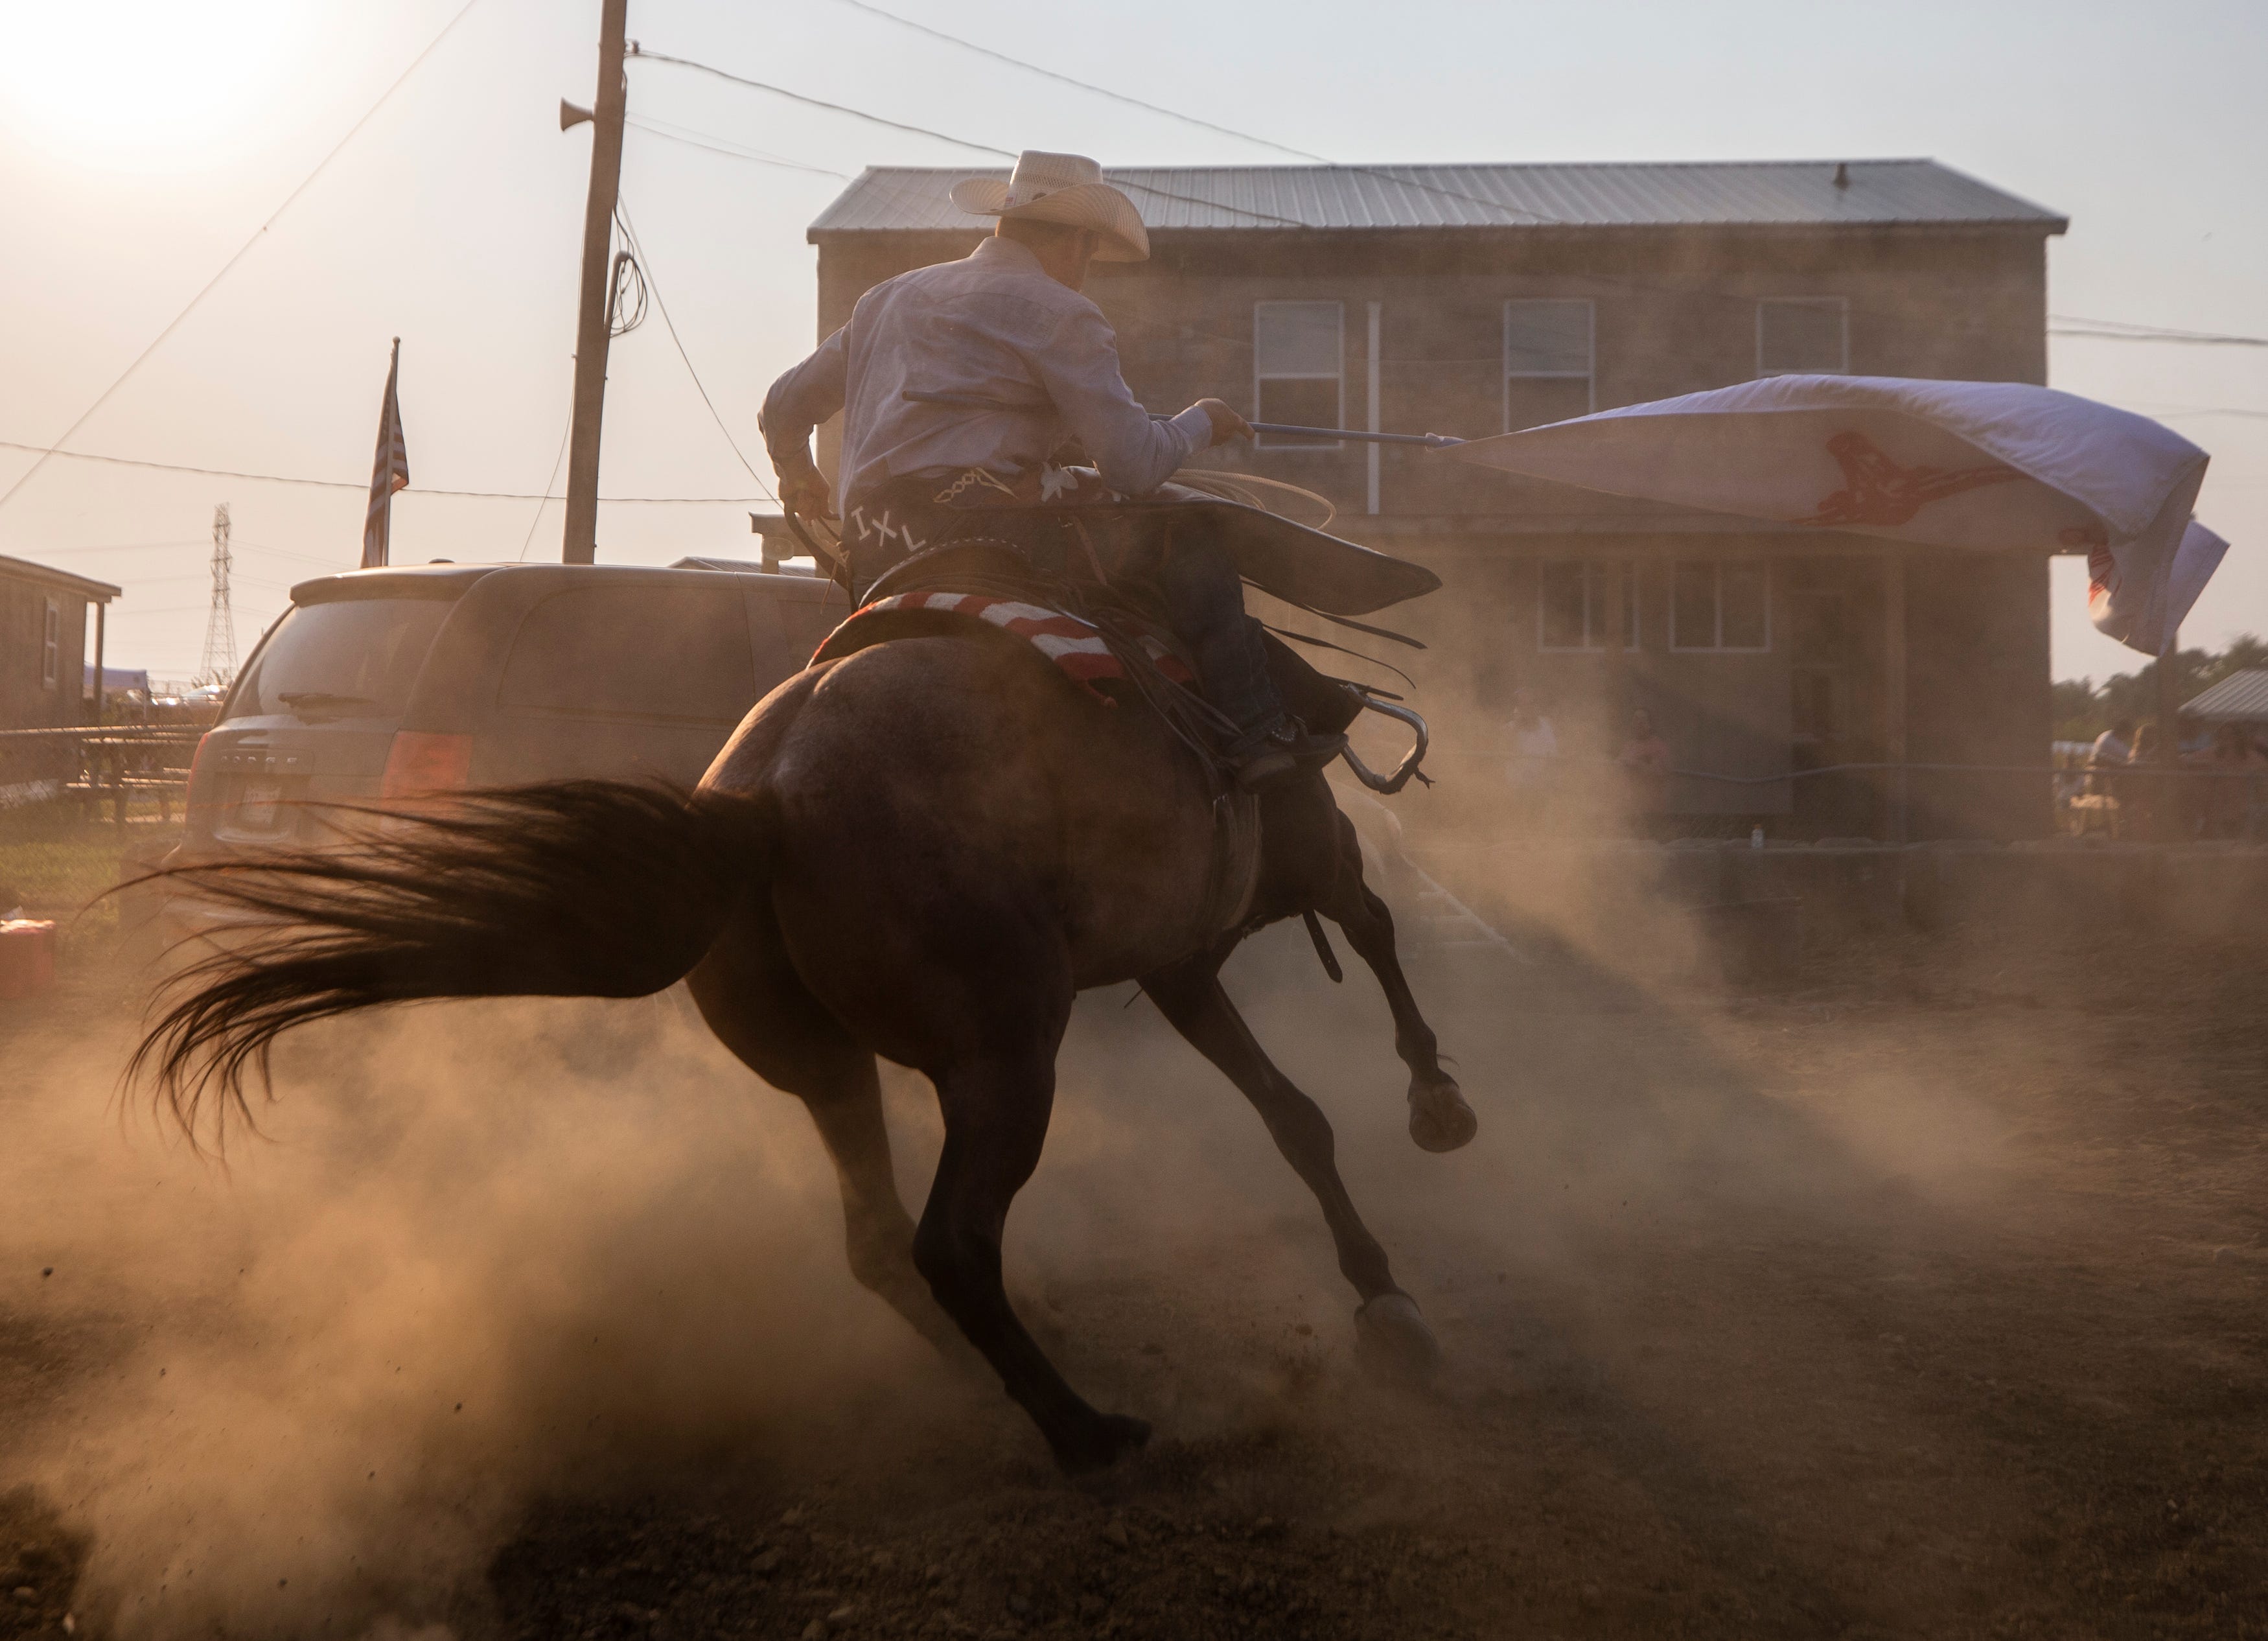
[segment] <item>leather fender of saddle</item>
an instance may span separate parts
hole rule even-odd
[[[1163,629],[1153,613],[1132,607],[1104,589],[1074,589],[1035,573],[1020,554],[1005,541],[961,540],[918,554],[893,567],[869,589],[864,607],[896,595],[922,592],[978,592],[1007,596],[1086,619],[1096,613],[1088,597],[1068,594],[1101,593],[1116,614],[1132,614],[1152,628]],[[1216,767],[1211,849],[1193,946],[1202,946],[1241,925],[1249,915],[1258,887],[1263,835],[1261,800],[1220,778]],[[1291,713],[1321,733],[1344,732],[1363,709],[1353,688],[1320,673],[1281,639],[1263,631],[1262,637],[1270,673]],[[1020,645],[1025,642],[1000,628],[965,615],[922,611],[895,613],[866,639],[868,644],[926,633],[987,634]],[[820,657],[845,653],[832,635],[817,651]],[[1187,726],[1174,726],[1180,739],[1191,740]],[[1147,705],[1147,690],[1135,699]]]

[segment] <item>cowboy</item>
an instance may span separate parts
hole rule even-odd
[[[1009,180],[966,179],[950,191],[961,210],[998,219],[995,233],[963,260],[905,272],[865,292],[848,322],[770,388],[759,419],[785,506],[803,517],[838,517],[808,443],[818,423],[843,411],[839,509],[855,597],[910,554],[961,536],[1013,537],[1044,567],[1078,573],[1078,561],[1062,550],[1064,490],[1076,483],[1049,458],[1074,438],[1110,491],[1134,497],[1154,491],[1196,453],[1252,433],[1245,418],[1219,399],[1204,398],[1169,419],[1153,420],[1123,382],[1111,326],[1082,290],[1090,262],[1145,261],[1150,245],[1138,211],[1088,158],[1031,151],[1020,156]],[[1192,650],[1204,696],[1235,728],[1224,754],[1241,786],[1258,787],[1326,762],[1344,745],[1341,736],[1311,736],[1287,712],[1270,673],[1260,625],[1244,613],[1240,570],[1229,553],[1203,527],[1161,532],[1102,570],[1145,580],[1161,597],[1169,622]],[[1002,506],[1028,507],[1027,526],[1004,525]]]

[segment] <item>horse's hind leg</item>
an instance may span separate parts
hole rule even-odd
[[[914,1257],[939,1303],[998,1372],[1008,1393],[1033,1417],[1064,1470],[1076,1473],[1101,1468],[1146,1440],[1150,1427],[1139,1420],[1100,1413],[1075,1393],[1026,1330],[1008,1301],[1001,1275],[1001,1240],[1007,1210],[1038,1163],[1051,1109],[1057,1031],[1020,1052],[976,1054],[933,1074],[945,1120],[946,1137],[933,1187],[915,1239]]]
[[[1398,960],[1392,916],[1383,901],[1363,880],[1359,844],[1351,820],[1339,816],[1339,862],[1330,891],[1318,909],[1336,922],[1380,982],[1395,1024],[1396,1054],[1410,1070],[1409,1132],[1421,1148],[1440,1153],[1458,1149],[1473,1139],[1478,1124],[1459,1086],[1440,1064],[1436,1036],[1420,1012]]]
[[[1217,980],[1226,947],[1144,978],[1143,985],[1171,1025],[1235,1085],[1258,1110],[1278,1149],[1315,1195],[1335,1241],[1341,1270],[1365,1301],[1357,1313],[1359,1338],[1367,1356],[1401,1372],[1425,1373],[1439,1364],[1440,1346],[1412,1299],[1395,1284],[1385,1251],[1359,1217],[1336,1166],[1335,1136],[1325,1114],[1270,1060]]]
[[[874,1056],[856,1042],[807,991],[790,964],[768,907],[756,907],[735,919],[688,981],[703,1018],[722,1042],[765,1081],[802,1100],[837,1172],[844,1214],[847,1251],[852,1275],[941,1350],[961,1350],[961,1342],[913,1265],[914,1225],[897,1191]]]

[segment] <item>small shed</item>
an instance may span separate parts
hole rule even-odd
[[[87,666],[102,664],[102,612],[122,592],[119,587],[24,560],[0,556],[0,730],[68,727],[98,720],[93,702],[81,686]],[[86,612],[91,605],[98,613],[92,655],[88,651]]]
[[[2181,716],[2214,725],[2228,724],[2268,726],[2268,669],[2250,669],[2235,672],[2191,699],[2181,710]]]

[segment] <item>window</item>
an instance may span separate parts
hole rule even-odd
[[[1505,430],[1513,431],[1587,415],[1595,409],[1593,304],[1587,299],[1522,299],[1506,302],[1504,320]]]
[[[1843,298],[1768,299],[1757,303],[1757,377],[1762,378],[1790,374],[1840,374],[1848,372],[1848,302]]]
[[[401,717],[438,632],[454,607],[451,600],[364,597],[314,603],[291,608],[258,648],[231,696],[231,719],[291,715],[307,722]]]
[[[1673,567],[1671,648],[1686,651],[1764,651],[1770,648],[1769,574],[1766,564],[1757,561],[1681,562]]]
[[[1255,421],[1335,428],[1343,426],[1343,305],[1336,302],[1261,302],[1255,305]],[[1256,443],[1269,448],[1340,448],[1341,441],[1261,434]]]
[[[1538,645],[1547,651],[1604,650],[1608,640],[1609,563],[1602,561],[1546,561],[1539,567]],[[1624,648],[1638,650],[1638,603],[1635,566],[1625,560],[1622,563]]]
[[[41,681],[43,687],[51,689],[57,687],[60,672],[60,644],[62,626],[61,605],[57,599],[46,599],[41,644]]]

